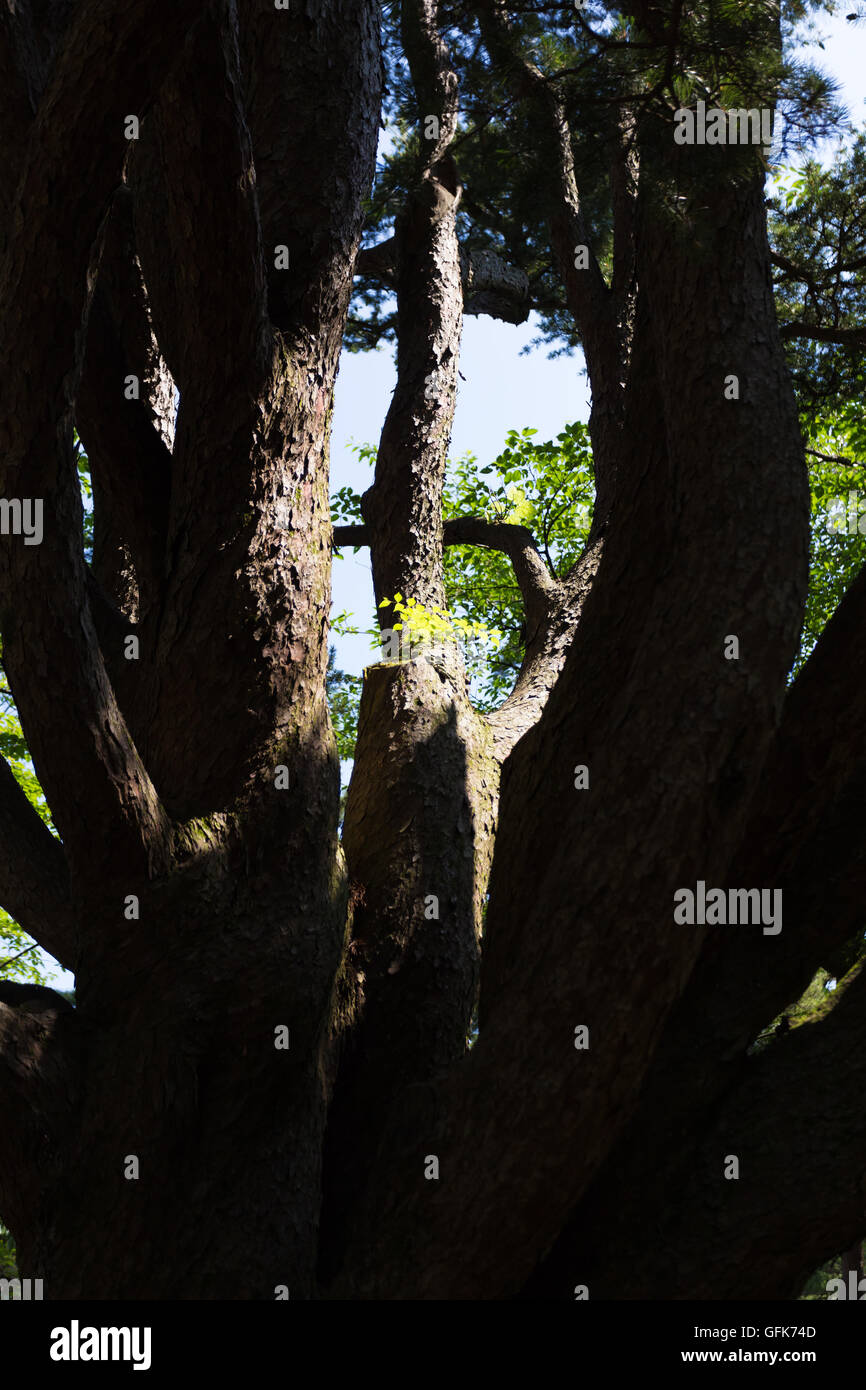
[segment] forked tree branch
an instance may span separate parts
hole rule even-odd
[[[752,794],[774,735],[785,678],[796,650],[807,577],[808,496],[796,410],[775,325],[766,255],[740,256],[741,237],[765,246],[763,194],[758,180],[723,187],[699,214],[704,257],[671,240],[664,219],[648,208],[639,245],[639,295],[623,437],[632,439],[624,462],[635,484],[617,498],[601,563],[572,644],[541,719],[517,744],[504,766],[480,998],[480,1036],[467,1061],[440,1082],[401,1096],[366,1203],[369,1223],[358,1229],[354,1286],[368,1296],[508,1297],[518,1292],[605,1160],[635,1105],[665,1022],[701,953],[702,938],[672,921],[675,888],[725,872],[747,821]],[[432,1195],[412,1176],[395,1184],[395,1174],[421,1134],[447,1178]],[[721,345],[712,330],[720,298],[732,294],[753,305],[761,336],[744,317]],[[723,383],[730,362],[750,384],[750,411],[724,414]],[[722,650],[733,613],[749,657],[748,680]],[[408,1227],[427,1253],[422,1268],[399,1252]],[[575,1051],[574,1028],[585,1023],[595,1040],[586,1051]],[[375,1229],[377,1269],[368,1269],[365,1248]],[[706,155],[695,158],[694,179],[703,179]],[[696,412],[683,414],[682,399],[694,399]],[[753,470],[756,446],[765,466]],[[590,780],[574,780],[579,764]]]
[[[104,670],[87,604],[77,469],[71,445],[72,407],[82,355],[81,325],[88,307],[90,255],[129,148],[123,128],[127,112],[144,113],[186,30],[202,10],[201,0],[179,0],[167,16],[152,0],[97,0],[76,10],[55,60],[32,127],[12,218],[0,290],[3,336],[0,346],[4,391],[0,434],[6,495],[40,500],[45,509],[42,544],[24,546],[21,537],[4,537],[0,549],[0,584],[4,605],[4,662],[36,768],[69,853],[80,872],[99,873],[108,863],[117,874],[149,872],[165,861],[168,839],[166,817],[120,716]],[[45,267],[52,267],[52,295],[46,299]],[[20,324],[28,324],[26,346],[20,335]]]

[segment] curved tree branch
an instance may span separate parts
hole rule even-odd
[[[442,534],[443,546],[477,545],[504,553],[511,560],[522,597],[528,626],[533,630],[548,616],[558,585],[542,559],[531,531],[524,526],[503,522],[492,522],[480,517],[468,516],[444,521]],[[366,524],[334,526],[333,541],[335,547],[350,545],[357,547],[370,545],[370,529]]]
[[[330,568],[330,522],[327,505],[327,422],[361,222],[360,190],[368,187],[374,160],[378,94],[370,80],[371,64],[378,66],[378,39],[367,3],[348,21],[340,0],[283,12],[242,0],[239,36],[234,5],[222,0],[213,21],[192,35],[180,70],[161,93],[151,133],[142,132],[143,167],[133,174],[136,234],[160,343],[181,390],[174,450],[164,603],[146,639],[151,659],[141,676],[154,714],[142,749],[162,795],[178,816],[200,815],[243,799],[279,816],[273,793],[273,768],[294,757],[303,765],[312,743],[323,760],[331,758],[324,696],[327,655],[323,623]],[[219,761],[212,757],[213,718],[220,718],[227,739]],[[299,725],[311,691],[317,691],[315,720]],[[347,81],[329,85],[324,75],[344,63]]]
[[[200,0],[179,0],[167,16],[152,0],[96,0],[75,10],[32,125],[0,286],[3,332],[0,350],[4,388],[0,433],[3,490],[7,496],[40,499],[45,511],[43,543],[28,548],[19,537],[4,537],[0,549],[4,662],[40,780],[76,869],[88,874],[149,872],[166,862],[169,836],[166,818],[120,716],[104,670],[87,603],[78,479],[71,438],[73,400],[82,357],[81,325],[88,309],[90,256],[113,190],[119,184],[128,146],[124,136],[124,114],[144,111],[185,31],[202,9]],[[23,321],[30,326],[25,351],[18,330]],[[51,291],[46,290],[46,266],[51,266]]]

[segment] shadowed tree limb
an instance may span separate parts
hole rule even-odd
[[[4,332],[0,347],[4,392],[0,434],[5,494],[44,500],[43,544],[26,548],[18,537],[4,537],[0,552],[0,615],[4,639],[4,662],[36,769],[75,867],[94,874],[108,862],[114,871],[148,871],[167,861],[168,823],[123,724],[104,671],[86,597],[86,578],[81,546],[81,508],[71,435],[73,395],[80,370],[91,252],[127,151],[122,124],[128,111],[143,110],[185,30],[201,10],[200,4],[182,0],[157,23],[153,3],[100,0],[76,10],[55,61],[31,131],[11,226],[0,291]],[[17,325],[28,323],[27,352],[23,349]],[[47,295],[45,266],[51,266],[51,293]]]
[[[692,928],[704,937],[699,961],[669,1018],[634,1117],[601,1178],[576,1211],[532,1282],[531,1297],[548,1290],[562,1297],[567,1273],[582,1258],[598,1259],[597,1248],[611,1240],[611,1225],[639,1230],[650,1212],[668,1210],[680,1183],[669,1158],[690,1134],[702,1131],[741,1072],[748,1047],[777,1014],[799,998],[821,966],[831,969],[852,938],[862,939],[866,857],[862,828],[866,807],[866,761],[851,761],[850,748],[866,733],[866,695],[854,654],[863,641],[866,571],[861,571],[827,624],[811,656],[788,693],[777,732],[755,794],[739,848],[718,886],[770,886],[782,892],[783,926],[779,935],[765,935],[758,927]]]
[[[165,603],[149,639],[153,663],[143,674],[154,713],[144,751],[161,792],[178,815],[197,815],[238,800],[272,803],[273,768],[306,757],[307,740],[327,762],[331,755],[324,694],[327,647],[324,638],[330,558],[330,525],[327,502],[327,421],[361,221],[356,186],[366,186],[372,161],[368,132],[376,117],[366,66],[377,41],[365,9],[348,23],[334,0],[308,13],[270,11],[241,0],[242,30],[238,41],[234,4],[219,4],[213,22],[192,34],[185,62],[192,68],[171,81],[160,97],[152,131],[142,133],[142,168],[133,171],[137,239],[161,345],[182,391],[174,450]],[[347,66],[347,83],[331,90],[321,79],[342,54]],[[228,742],[218,763],[212,756],[213,718],[219,718]],[[315,690],[313,722],[301,732],[296,714]],[[161,255],[162,216],[169,220],[172,257]],[[256,71],[261,80],[243,87],[237,43],[243,42],[246,78]]]
[[[174,412],[173,385],[159,353],[150,319],[147,295],[135,257],[132,218],[132,194],[125,185],[116,190],[99,260],[98,280],[89,315],[84,367],[76,400],[76,424],[88,459],[94,498],[93,572],[104,590],[134,622],[159,598],[164,561],[171,482],[171,451]],[[127,390],[130,374],[138,380]]]
[[[862,645],[866,610],[866,570],[861,570],[826,626],[811,656],[786,696],[780,723],[756,791],[741,843],[727,873],[730,884],[769,884],[783,890],[784,928],[779,937],[746,934],[712,937],[679,1006],[702,1044],[679,1053],[685,1070],[702,1058],[697,1091],[682,1078],[681,1097],[713,1091],[710,1074],[712,1062],[738,1055],[772,1017],[801,994],[820,965],[854,933],[861,918],[861,895],[866,885],[866,859],[859,830],[866,798],[866,763],[851,758],[850,747],[866,738],[866,693],[854,655]]]
[[[233,0],[209,0],[202,20],[187,36],[185,53],[166,80],[130,159],[129,180],[133,195],[136,240],[153,312],[158,340],[182,397],[174,452],[186,456],[182,432],[196,427],[200,415],[214,408],[227,390],[237,397],[263,374],[269,364],[264,263],[253,155],[239,67],[237,8]],[[210,352],[201,352],[202,341],[210,342]]]
[[[50,832],[18,784],[5,759],[0,758],[0,903],[15,920],[67,969],[74,970],[77,951],[77,936],[70,902],[68,869],[63,848]]]
[[[596,1201],[596,1220],[588,1202],[582,1248],[571,1249],[566,1266],[563,1250],[554,1250],[545,1282],[534,1285],[548,1297],[568,1298],[574,1282],[589,1282],[592,1297],[675,1299],[795,1299],[811,1271],[866,1233],[866,1115],[861,1101],[866,1079],[866,974],[863,969],[825,1017],[785,1033],[762,1053],[743,1062],[719,1103],[705,1110],[691,1131],[687,1158],[672,1128],[664,1168],[657,1169],[652,1152],[645,1155],[644,1221],[652,1214],[652,1234],[645,1229],[652,1255],[640,1239],[626,1266],[614,1253],[634,1211],[624,1188],[622,1208]],[[739,1159],[739,1179],[724,1179],[727,1156]],[[597,1216],[607,1218],[603,1235]]]
[[[61,1160],[67,1129],[75,1110],[79,1083],[75,1010],[72,1005],[55,991],[39,986],[0,980],[0,1208],[13,1229],[24,1233],[34,1230],[39,1206],[52,1187]],[[33,1243],[18,1241],[18,1263],[27,1272],[35,1265]]]
[[[31,74],[23,66],[24,59],[14,38],[15,13],[5,4],[0,11],[0,117],[5,138],[0,143],[0,246],[5,244],[7,225],[35,107],[30,95],[32,84]],[[31,65],[37,62],[35,55],[30,53]]]

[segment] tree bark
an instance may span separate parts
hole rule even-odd
[[[636,446],[624,463],[602,559],[563,669],[540,719],[517,746],[504,771],[481,986],[481,1034],[466,1064],[417,1101],[422,1110],[389,1132],[375,1194],[378,1251],[374,1268],[359,1244],[354,1252],[364,1296],[486,1298],[516,1295],[572,1210],[633,1109],[665,1020],[699,958],[702,938],[673,924],[674,892],[679,886],[721,879],[737,846],[777,721],[801,619],[805,591],[808,503],[802,446],[773,311],[761,185],[756,178],[720,184],[708,198],[698,149],[678,170],[682,192],[698,187],[684,222],[646,195],[640,210],[637,314],[624,431]],[[425,1152],[436,1154],[447,1181],[429,1187],[410,1159],[422,1121]],[[743,382],[743,400],[731,409],[723,391],[729,370]],[[590,790],[576,791],[569,769],[578,762],[590,768]],[[725,661],[725,639],[738,634],[742,660]],[[576,1026],[589,1027],[590,1049],[574,1051]],[[545,978],[543,998],[528,982]]]
[[[302,1299],[314,1291],[322,1139],[326,1110],[322,1049],[333,983],[344,944],[346,885],[336,834],[339,779],[324,690],[331,539],[328,510],[327,425],[365,193],[372,178],[380,77],[376,5],[319,4],[313,17],[241,6],[249,71],[271,67],[301,96],[289,139],[266,86],[243,95],[235,3],[179,4],[156,23],[152,5],[102,2],[78,12],[39,101],[13,215],[2,292],[5,325],[29,322],[26,353],[8,326],[2,343],[4,479],[7,494],[46,497],[45,542],[32,550],[2,538],[3,658],[34,760],[64,840],[60,851],[10,785],[3,799],[16,853],[64,860],[29,893],[17,872],[3,884],[4,897],[76,973],[76,1006],[3,986],[4,1073],[0,1203],[17,1239],[21,1267],[44,1279],[50,1298],[273,1298],[280,1284]],[[116,524],[150,600],[139,605],[137,677],[110,682],[123,622],[85,567],[70,417],[73,403],[92,446],[101,519]],[[312,198],[319,231],[292,267],[291,287],[274,321],[267,297],[275,216],[302,236]],[[172,453],[153,413],[159,397],[147,347],[149,313],[183,396]],[[133,245],[144,271],[137,321],[112,319],[114,276],[134,276]],[[249,128],[268,150],[282,201],[257,200]],[[124,417],[119,366],[136,369],[139,351],[144,400]],[[20,1122],[22,1075],[43,1087],[33,1121]],[[103,214],[128,206],[122,176],[128,162],[134,215],[122,234]],[[41,287],[50,262],[65,295],[49,314]],[[123,133],[126,111],[141,113],[141,140],[132,150]],[[314,131],[330,143],[334,159],[311,168]],[[138,481],[160,501],[159,521],[135,500]],[[105,356],[110,330],[127,335],[115,363]],[[311,90],[332,91],[327,113],[306,98]],[[328,88],[325,75],[338,62],[346,84]]]
[[[866,860],[860,829],[866,792],[862,655],[866,577],[858,577],[790,690],[807,580],[808,488],[797,414],[774,311],[762,176],[749,151],[680,147],[629,97],[610,140],[611,281],[581,197],[578,148],[554,84],[528,56],[507,5],[478,0],[483,42],[541,135],[539,200],[592,382],[597,509],[587,548],[565,578],[550,575],[527,528],[442,515],[463,312],[523,299],[501,264],[481,266],[459,245],[458,58],[450,7],[403,0],[400,37],[417,103],[419,152],[392,242],[356,257],[376,151],[382,69],[375,0],[323,0],[279,10],[248,0],[177,0],[169,15],[148,0],[43,6],[20,2],[0,25],[0,121],[15,137],[0,154],[0,491],[45,501],[43,544],[0,536],[0,614],[4,665],[60,839],[50,834],[0,760],[0,903],[76,976],[76,1008],[50,990],[0,981],[0,1211],[16,1237],[20,1268],[54,1299],[495,1299],[632,1298],[794,1297],[810,1269],[863,1235],[865,978],[860,955]],[[337,758],[324,687],[333,543],[368,545],[382,629],[392,628],[396,593],[427,610],[445,608],[444,546],[478,544],[509,555],[523,598],[528,642],[514,692],[488,717],[473,708],[460,651],[424,649],[367,668],[341,847]],[[337,366],[354,273],[381,274],[397,293],[398,377],[360,527],[330,527],[327,444]],[[685,926],[674,920],[675,893],[696,884],[782,888],[785,931]],[[841,973],[832,1009],[753,1047],[823,964]],[[94,484],[94,563],[85,563],[73,426],[87,448]],[[658,42],[673,42],[683,11],[653,7]]]

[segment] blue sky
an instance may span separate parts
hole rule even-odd
[[[548,360],[546,347],[521,357],[520,352],[538,333],[532,319],[523,326],[466,316],[462,340],[459,387],[450,455],[455,458],[472,451],[482,463],[495,457],[503,446],[506,433],[510,428],[536,427],[541,439],[554,438],[567,422],[589,418],[588,385],[582,374],[583,355]],[[361,493],[372,482],[373,469],[352,455],[350,443],[377,443],[396,379],[392,348],[361,354],[344,353],[337,382],[331,452],[332,491],[348,483]],[[333,612],[353,611],[362,628],[370,625],[374,602],[368,550],[345,550],[333,570]],[[338,665],[355,675],[376,656],[367,637],[339,637],[334,634]]]
[[[465,318],[460,367],[464,381],[460,381],[450,454],[455,458],[471,450],[482,463],[496,457],[510,428],[533,427],[541,440],[554,438],[568,422],[589,418],[588,390],[581,354],[549,360],[545,346],[521,357],[521,352],[538,333],[534,320],[516,327],[486,318]],[[392,348],[361,354],[343,354],[336,389],[331,451],[332,491],[347,484],[362,492],[372,480],[372,470],[351,453],[351,442],[377,444],[396,378]],[[866,26],[849,25],[841,14],[837,19],[819,18],[815,28],[826,37],[824,53],[813,51],[813,60],[841,83],[841,95],[855,124],[863,126],[866,97]],[[370,626],[374,606],[368,551],[346,552],[333,568],[333,612],[353,611],[360,627]],[[356,675],[376,656],[368,638],[334,636],[339,667]],[[59,988],[73,988],[73,978],[42,952]],[[832,141],[821,153],[824,159],[832,155]]]

